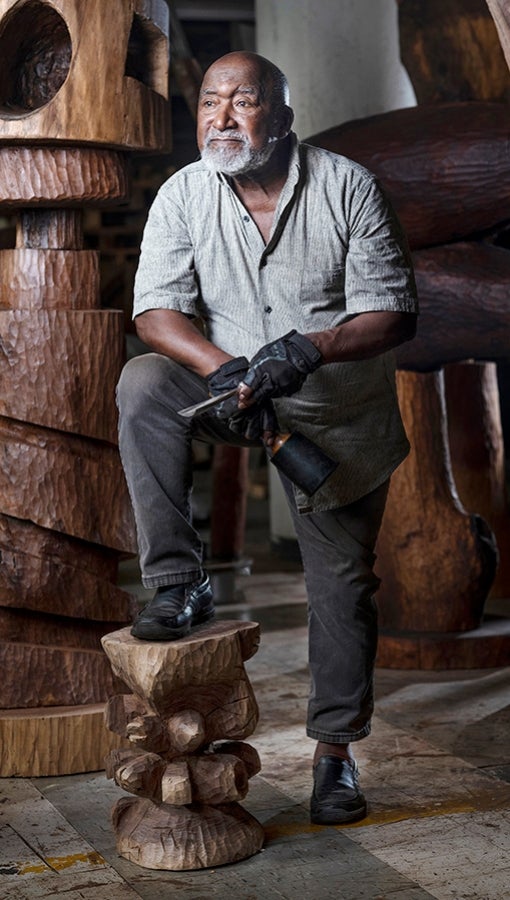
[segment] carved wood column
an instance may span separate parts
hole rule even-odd
[[[0,746],[5,729],[22,752],[17,762],[0,751],[0,774],[57,774],[101,766],[104,752],[113,743],[101,725],[101,707],[116,683],[99,642],[102,635],[132,618],[132,598],[115,585],[119,557],[137,552],[132,513],[117,447],[115,389],[124,359],[124,325],[122,312],[100,308],[98,253],[83,248],[82,213],[85,206],[109,206],[128,201],[128,152],[162,149],[167,145],[167,9],[160,0],[113,0],[106,5],[98,0],[0,0],[0,204],[17,215],[16,246],[1,251],[0,322],[0,551],[0,661],[4,675],[0,721]],[[80,728],[49,756],[34,748],[43,720],[38,711],[47,709],[58,731],[73,709]],[[88,753],[78,752],[77,742],[88,748]]]

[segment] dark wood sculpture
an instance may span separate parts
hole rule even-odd
[[[474,102],[411,108],[348,123],[313,137],[311,142],[354,158],[378,174],[399,215],[413,249],[422,314],[417,338],[397,351],[398,366],[418,373],[439,370],[444,363],[471,358],[497,360],[509,359],[510,309],[507,298],[510,251],[479,242],[479,233],[496,232],[510,220],[510,169],[506,149],[510,135],[509,107],[502,103]],[[482,666],[499,665],[510,653],[510,619],[502,619],[498,633],[488,638],[477,630],[482,622],[484,606],[495,573],[496,543],[487,523],[460,503],[455,487],[446,429],[444,382],[437,375],[400,373],[399,392],[405,424],[414,446],[411,455],[394,476],[378,547],[383,584],[378,594],[382,625],[378,664],[427,668],[471,666],[475,657]],[[501,513],[489,523],[506,540],[509,533]],[[489,170],[499,174],[493,183]]]
[[[107,775],[134,797],[119,800],[112,811],[118,854],[146,868],[176,870],[199,869],[242,860],[261,849],[265,835],[261,824],[238,804],[247,795],[249,779],[261,769],[258,753],[243,740],[255,731],[259,710],[243,664],[257,651],[260,631],[257,623],[225,621],[201,627],[190,636],[174,642],[147,643],[134,639],[126,628],[103,637],[102,644],[116,674],[133,693],[114,695],[107,704],[106,721],[110,729],[128,740],[132,748],[112,751],[107,761]]]
[[[0,203],[7,211],[17,211],[16,247],[1,251],[0,322],[0,451],[2,458],[0,477],[0,657],[4,676],[0,721],[0,774],[53,774],[101,767],[105,750],[119,742],[100,727],[100,707],[117,685],[100,645],[101,635],[132,619],[133,599],[116,586],[118,560],[137,551],[132,515],[117,448],[114,390],[124,359],[123,313],[100,308],[98,253],[83,248],[82,208],[115,205],[128,200],[128,152],[161,150],[168,145],[168,8],[161,0],[25,0],[0,0]],[[58,708],[68,736],[47,753],[42,745],[49,733],[39,709],[48,707],[57,734]],[[16,761],[6,747],[5,733],[18,749]],[[87,723],[93,723],[94,741],[83,739]],[[70,731],[71,709],[78,724],[75,739]],[[41,748],[33,754],[39,728]]]

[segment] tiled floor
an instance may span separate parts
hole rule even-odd
[[[192,872],[160,872],[141,868],[118,857],[108,815],[116,799],[125,794],[100,772],[54,778],[0,780],[0,900],[35,900],[39,898],[114,900],[125,898],[203,900],[213,897],[232,900],[301,900],[329,898],[379,900],[508,900],[510,892],[510,669],[436,672],[377,670],[377,712],[372,735],[356,747],[362,782],[370,802],[369,818],[354,826],[325,828],[309,825],[310,762],[314,744],[303,735],[308,682],[306,659],[306,603],[303,581],[297,566],[269,559],[264,548],[248,546],[256,558],[253,574],[240,580],[236,602],[221,607],[220,616],[261,622],[262,639],[259,651],[246,665],[260,708],[260,723],[250,742],[260,751],[262,772],[253,778],[244,806],[263,823],[267,839],[263,852],[235,865]]]

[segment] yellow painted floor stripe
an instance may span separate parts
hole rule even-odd
[[[464,802],[447,803],[424,809],[413,807],[384,810],[375,810],[365,818],[357,822],[342,825],[326,826],[302,823],[281,824],[277,823],[267,823],[264,827],[267,840],[276,840],[280,837],[319,832],[325,827],[333,827],[339,830],[368,827],[378,825],[391,824],[411,819],[430,818],[455,814],[478,813],[485,810],[492,810],[509,809],[510,805],[507,801],[502,804],[496,803],[485,804],[477,799],[476,803],[464,801]]]

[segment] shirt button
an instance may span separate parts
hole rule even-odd
[[[264,307],[264,312],[268,313],[268,314],[272,312],[272,307],[268,305]]]
[[[243,218],[245,222],[249,222],[250,221],[250,217],[248,215],[244,215]]]

